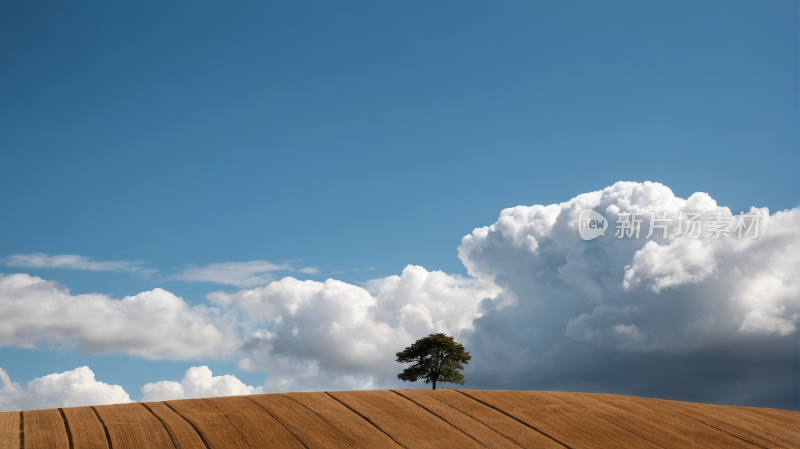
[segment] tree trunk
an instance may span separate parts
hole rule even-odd
[[[435,390],[436,390],[436,379],[434,378],[432,382],[432,389]]]

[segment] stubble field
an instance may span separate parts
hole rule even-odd
[[[315,449],[352,448],[603,448],[800,448],[800,412],[770,409],[711,405],[601,394],[517,391],[442,390],[379,390],[365,391],[274,394],[0,413],[0,449],[136,449],[159,448],[190,449],[279,448]]]

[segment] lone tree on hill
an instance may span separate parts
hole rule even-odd
[[[398,363],[415,363],[398,374],[399,379],[412,382],[422,379],[427,383],[432,383],[432,389],[435,390],[437,382],[447,382],[461,385],[465,383],[463,374],[457,371],[464,369],[464,364],[468,364],[471,357],[462,344],[455,342],[454,338],[441,333],[430,335],[418,340],[408,348],[396,354]]]

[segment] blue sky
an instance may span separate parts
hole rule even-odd
[[[353,284],[400,274],[408,264],[469,277],[456,248],[472,230],[496,222],[502,208],[554,204],[625,181],[662,183],[681,199],[701,191],[734,211],[766,206],[772,212],[797,207],[799,198],[798,3],[789,1],[561,2],[319,2],[295,2],[138,2],[134,4],[90,2],[6,2],[0,5],[0,191],[2,198],[0,258],[18,254],[80,255],[94,261],[129,261],[159,274],[3,266],[0,273],[26,273],[63,284],[74,295],[98,292],[116,299],[161,287],[193,304],[203,304],[209,291],[237,292],[241,287],[173,279],[187,268],[227,262],[267,261],[299,268],[317,267],[317,273],[282,272],[300,279],[323,281],[330,278]],[[0,364],[17,383],[88,364],[102,382],[120,385],[138,401],[143,383],[179,379],[190,366],[207,365],[217,374],[233,374],[249,385],[263,385],[265,372],[237,369],[236,360],[146,360],[122,353],[96,357],[62,346],[32,350],[9,345],[0,349]]]

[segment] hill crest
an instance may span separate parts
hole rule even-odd
[[[268,394],[0,413],[0,449],[114,449],[173,448],[177,449],[258,448],[501,448],[684,448],[690,447],[771,448],[800,448],[800,412],[732,406],[722,406],[603,394],[521,391],[445,390],[388,390]]]

